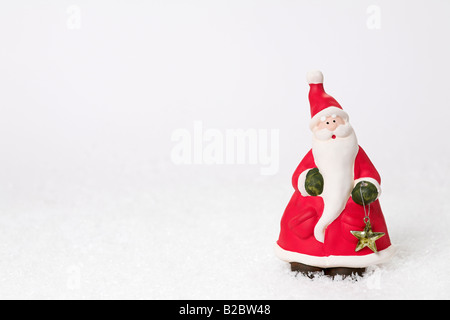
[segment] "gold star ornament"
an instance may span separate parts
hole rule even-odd
[[[355,252],[357,252],[366,247],[367,247],[373,251],[373,252],[377,253],[377,249],[375,241],[379,239],[385,235],[385,233],[379,232],[373,232],[371,227],[370,220],[368,220],[365,227],[363,231],[350,231],[359,241],[356,247]]]

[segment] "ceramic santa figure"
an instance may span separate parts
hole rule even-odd
[[[279,258],[290,263],[292,271],[300,271],[310,276],[317,272],[333,276],[338,275],[363,274],[366,267],[387,261],[394,253],[383,214],[380,206],[381,184],[380,175],[364,151],[359,145],[354,131],[349,122],[349,117],[338,102],[324,91],[323,75],[319,70],[307,74],[310,90],[309,97],[311,112],[310,128],[313,134],[312,149],[303,159],[294,173],[292,181],[295,191],[282,217],[280,235],[275,248],[276,253]]]

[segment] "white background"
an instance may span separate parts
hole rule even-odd
[[[261,0],[221,1],[143,1],[21,0],[0,3],[0,298],[45,299],[135,299],[304,299],[339,298],[410,299],[450,298],[450,237],[448,232],[450,204],[449,98],[450,50],[449,0],[414,1],[330,1]],[[383,177],[381,203],[397,254],[390,263],[371,269],[366,277],[357,282],[326,279],[311,280],[291,273],[287,264],[277,259],[271,251],[279,233],[279,221],[293,191],[290,180],[294,169],[310,147],[308,88],[305,72],[318,68],[325,73],[325,87],[349,114],[360,142]],[[261,176],[259,165],[176,165],[171,161],[172,133],[181,128],[193,131],[194,121],[202,121],[204,128],[280,130],[280,167],[277,175]],[[373,6],[381,13],[374,23]]]

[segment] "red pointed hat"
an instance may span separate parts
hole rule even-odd
[[[314,128],[320,121],[324,121],[327,117],[335,115],[342,117],[345,121],[349,120],[348,114],[344,111],[338,102],[331,96],[326,93],[324,89],[323,82],[324,78],[322,72],[318,71],[312,71],[307,73],[307,80],[310,86],[309,98],[311,110],[311,116],[310,129]]]

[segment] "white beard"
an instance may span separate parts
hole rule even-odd
[[[324,180],[324,188],[321,196],[324,202],[324,210],[322,215],[315,227],[314,232],[315,238],[320,242],[324,242],[326,228],[342,213],[350,196],[354,183],[354,164],[359,148],[356,136],[353,129],[347,121],[345,125],[340,125],[334,132],[324,129],[314,132],[313,143],[313,154],[315,162]],[[336,135],[337,139],[331,139],[332,135]]]

